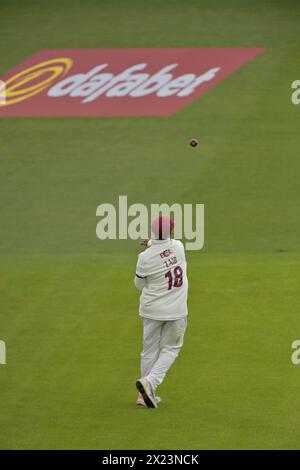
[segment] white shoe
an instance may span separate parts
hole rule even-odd
[[[146,404],[143,397],[141,393],[139,393],[138,396],[136,403],[136,404],[140,406],[144,406],[145,408]],[[160,397],[156,396],[155,395],[155,399],[158,406],[161,403],[162,399]]]
[[[138,397],[136,401],[136,404],[140,406],[146,406],[144,399],[141,393],[140,394],[139,392]]]
[[[136,386],[140,393],[143,397],[145,403],[148,408],[156,408],[157,406],[156,398],[155,397],[154,390],[151,384],[147,379],[141,378],[136,382]]]

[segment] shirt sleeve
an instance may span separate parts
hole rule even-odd
[[[140,290],[141,290],[145,287],[147,283],[146,278],[141,278],[136,275],[134,279],[134,283],[136,287]]]
[[[142,252],[138,257],[135,276],[134,281],[136,287],[141,290],[145,287],[147,283],[146,278],[147,276],[145,263],[143,259]]]
[[[179,240],[174,240],[177,244],[177,245],[179,248],[181,252],[182,256],[184,260],[185,261],[186,261],[185,250],[183,243]]]
[[[147,273],[146,266],[145,262],[143,258],[143,253],[140,253],[138,257],[136,269],[136,276],[139,278],[143,279],[143,278],[147,277]]]

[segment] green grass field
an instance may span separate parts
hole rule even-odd
[[[291,341],[300,338],[299,170],[300,108],[291,104],[291,81],[299,79],[300,5],[296,0],[158,1],[130,0],[10,1],[0,6],[0,75],[42,48],[124,47],[266,47],[267,52],[253,60],[197,100],[169,118],[0,118],[0,337],[7,345],[7,365],[0,365],[0,449],[194,449],[299,448],[300,368],[291,364]],[[133,241],[97,241],[95,207],[104,202],[117,203],[119,193],[128,195],[129,202],[205,203],[205,249],[187,253],[190,285],[189,322],[184,349],[159,391],[164,401],[158,410],[136,409],[134,380],[139,376],[139,356],[141,348],[141,323],[137,313],[139,295],[132,282],[139,245]],[[194,150],[188,145],[189,137],[198,137],[201,144]]]

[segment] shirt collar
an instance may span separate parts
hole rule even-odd
[[[170,242],[170,238],[166,238],[168,239],[161,239],[163,240],[157,239],[151,239],[151,245],[154,244],[152,245],[157,245],[169,243]]]

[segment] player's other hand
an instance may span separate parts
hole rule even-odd
[[[144,239],[140,240],[139,244],[143,246],[147,246],[147,245],[149,241],[149,239]]]

